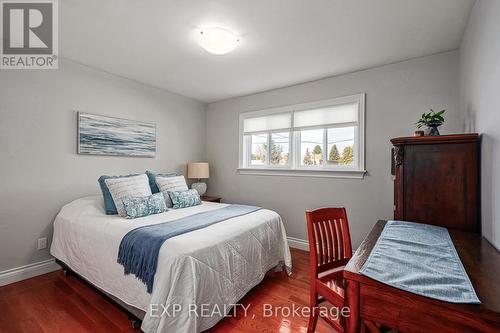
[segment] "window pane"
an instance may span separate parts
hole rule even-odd
[[[267,138],[268,134],[260,134],[256,135],[251,135],[251,159],[250,164],[254,166],[262,165],[266,165],[267,155]]]
[[[288,164],[289,154],[289,147],[290,135],[288,131],[284,133],[271,133],[271,156],[270,161],[272,165],[284,165]]]
[[[323,155],[323,145],[324,129],[317,129],[315,130],[307,130],[301,131],[301,155],[300,153],[301,161],[301,165],[306,166],[322,165],[324,160]]]
[[[328,165],[342,165],[351,166],[355,164],[354,153],[354,143],[355,127],[344,127],[340,128],[329,128],[327,131]]]

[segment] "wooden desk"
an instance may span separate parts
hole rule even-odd
[[[346,290],[345,301],[351,312],[350,317],[346,318],[346,333],[369,332],[378,332],[372,323],[376,323],[396,329],[401,332],[422,333],[492,332],[500,333],[500,253],[487,241],[478,234],[460,231],[449,230],[450,234],[461,260],[482,303],[478,305],[470,304],[453,304],[417,295],[391,287],[359,274],[359,271],[369,256],[387,221],[378,221],[370,233],[362,243],[345,268]]]

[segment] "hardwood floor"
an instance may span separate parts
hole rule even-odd
[[[61,271],[50,273],[0,288],[0,333],[69,332],[73,333],[88,332],[141,332],[132,329],[127,314],[111,301],[79,278],[73,276],[65,277]],[[227,317],[207,332],[216,333],[236,332],[240,333],[263,332],[278,332],[283,333],[306,332],[308,317],[287,315],[286,310],[276,316],[264,317],[263,304],[271,304],[275,310],[279,307],[307,307],[309,300],[309,257],[307,252],[292,249],[293,276],[289,277],[279,274],[266,277],[263,282],[250,291],[239,303],[249,307],[246,318],[242,308],[238,309],[235,317]],[[316,332],[325,333],[334,331],[319,320]]]

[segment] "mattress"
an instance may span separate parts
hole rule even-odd
[[[129,305],[142,310],[146,313],[141,328],[144,332],[199,332],[210,328],[223,318],[225,314],[205,316],[194,310],[209,307],[230,310],[230,305],[234,304],[263,279],[266,272],[275,267],[285,266],[291,269],[291,258],[284,227],[280,216],[274,211],[263,209],[169,239],[161,246],[152,294],[147,294],[145,285],[133,275],[124,275],[123,267],[117,263],[119,245],[125,234],[137,227],[171,221],[191,215],[224,207],[228,204],[205,202],[198,206],[174,210],[159,214],[131,220],[114,215],[105,215],[101,196],[90,196],[73,201],[62,208],[54,222],[54,233],[50,251],[53,256],[62,261],[78,274],[100,289]],[[175,313],[157,311],[166,307],[180,309]]]

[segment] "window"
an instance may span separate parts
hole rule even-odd
[[[285,175],[363,178],[364,172],[364,93],[335,99],[252,112],[240,113],[240,144],[239,173]]]

